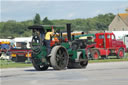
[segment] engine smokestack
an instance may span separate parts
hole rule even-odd
[[[71,41],[71,24],[67,24],[67,33],[68,41]]]

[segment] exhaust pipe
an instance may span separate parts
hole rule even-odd
[[[71,24],[67,24],[67,33],[68,41],[71,41]]]

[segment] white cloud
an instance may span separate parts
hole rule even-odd
[[[87,18],[97,16],[99,14],[110,13],[117,13],[117,8],[120,8],[122,13],[124,12],[121,10],[125,10],[124,8],[128,6],[128,3],[124,2],[101,2],[103,1],[99,2],[80,1],[76,2],[71,1],[69,2],[63,2],[55,1],[57,2],[36,0],[33,1],[23,0],[19,2],[19,0],[17,2],[16,0],[11,2],[8,0],[9,1],[4,0],[6,1],[2,1],[2,9],[1,7],[2,13],[1,12],[3,21],[5,21],[11,19],[19,21],[25,21],[23,20],[33,19],[33,18],[37,12],[38,13],[41,15],[42,19],[47,16],[50,19],[68,19],[83,18]],[[6,20],[4,19],[5,17],[6,19]]]
[[[128,1],[127,3],[121,4],[117,6],[113,6],[113,8],[111,8],[111,11],[115,11],[116,15],[118,13],[124,13],[126,8],[128,8]]]
[[[71,18],[75,16],[75,14],[74,13],[70,13],[66,16],[69,18]]]
[[[0,0],[3,1],[50,1],[48,0]]]
[[[125,4],[124,4],[118,7],[121,8],[128,8],[128,3],[127,3]]]
[[[42,8],[42,9],[50,6],[49,5],[49,4],[46,3],[48,2],[36,1],[28,2],[30,1],[26,2],[25,1],[19,2],[15,1],[13,2],[2,2],[2,8],[1,6],[2,13],[7,13],[14,12],[23,11],[24,12],[28,10],[30,11],[34,11],[39,9]]]
[[[97,9],[99,10],[96,10],[95,14],[98,15],[98,14],[102,14],[103,12],[103,10],[101,9]]]

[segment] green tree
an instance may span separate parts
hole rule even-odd
[[[46,16],[42,22],[43,22],[43,25],[53,25],[53,23],[49,20],[48,19]]]
[[[46,17],[43,19],[42,23],[45,25],[54,25],[52,24],[59,25],[66,25],[67,23],[71,23],[72,25],[72,30],[78,30],[86,32],[95,30],[99,31],[103,30],[107,30],[109,25],[112,21],[114,19],[115,15],[111,13],[106,13],[108,14],[101,14],[97,16],[92,18],[82,19],[77,19],[69,20],[65,19],[55,20],[50,20]],[[14,21],[16,20],[11,20],[4,22],[0,22],[0,37],[5,38],[9,37],[7,36],[12,36],[16,37],[21,36],[31,36],[32,33],[31,30],[28,29],[28,26],[30,26],[34,24],[38,24],[37,25],[41,24],[40,15],[38,14],[37,13],[34,19],[35,20],[29,20],[20,22]]]
[[[34,24],[36,25],[40,25],[41,23],[41,19],[39,14],[37,13],[34,19]]]

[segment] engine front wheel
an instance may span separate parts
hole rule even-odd
[[[86,59],[83,59],[83,53],[81,53],[79,59],[79,63],[80,67],[78,68],[86,68],[86,67],[88,64],[88,58],[86,56]]]
[[[83,57],[83,53],[80,53],[79,58],[79,62],[69,62],[68,67],[69,69],[78,68],[78,69],[81,68],[86,68],[88,64],[88,60],[87,56],[84,60]]]
[[[49,66],[45,64],[38,65],[34,59],[32,59],[32,63],[34,67],[37,71],[42,71],[47,70]]]

